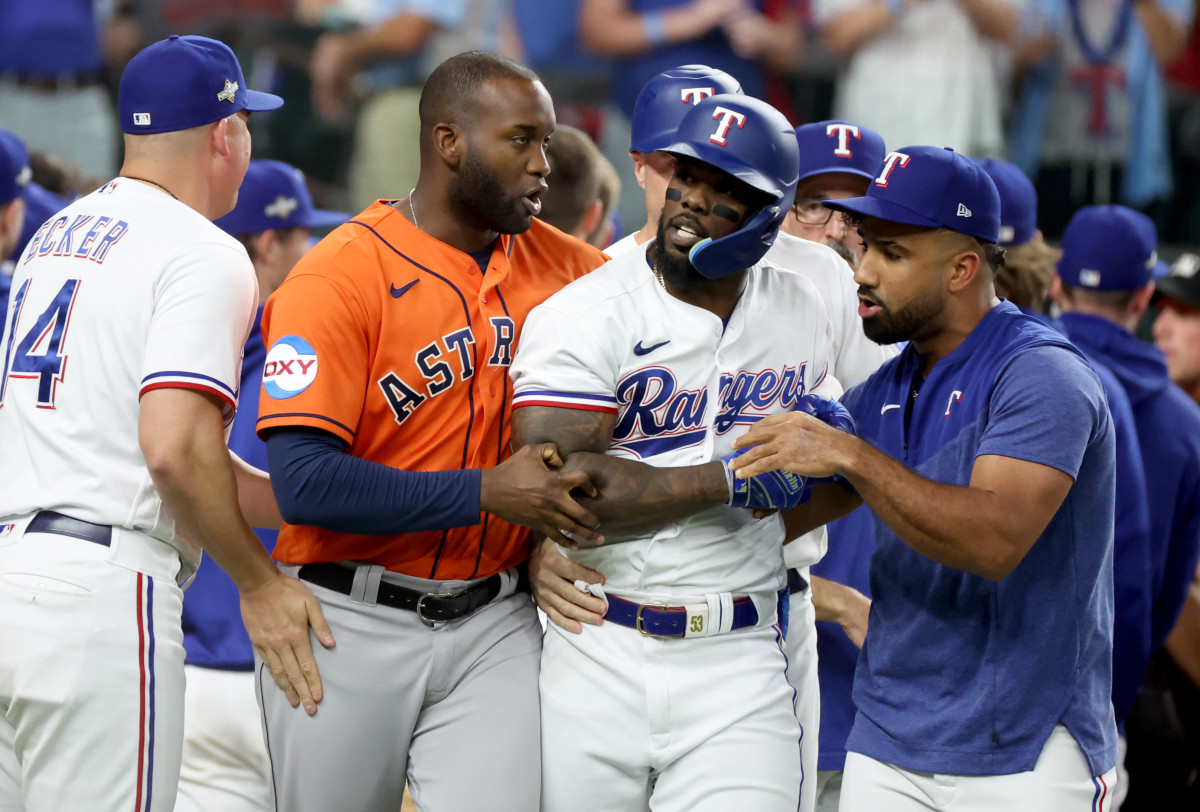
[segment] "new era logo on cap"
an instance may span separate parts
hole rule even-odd
[[[133,113],[133,122],[135,126],[151,126],[151,115],[148,113]]]
[[[957,217],[966,217],[968,218],[972,216],[972,211],[960,202],[957,209]]]

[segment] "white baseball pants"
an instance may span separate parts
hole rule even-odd
[[[1060,725],[1053,729],[1032,771],[1007,775],[985,776],[960,776],[906,770],[853,752],[847,754],[841,793],[840,812],[980,812],[1018,810],[1025,812],[1111,812],[1111,791],[1115,778],[1115,768],[1098,777],[1092,776],[1080,748],[1066,728]]]

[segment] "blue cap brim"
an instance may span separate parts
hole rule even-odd
[[[1170,275],[1171,271],[1171,268],[1164,260],[1158,259],[1155,265],[1151,275],[1153,279],[1159,279]]]
[[[242,109],[252,112],[263,112],[273,110],[280,107],[284,104],[284,100],[279,96],[273,94],[247,89],[245,91],[245,104]]]
[[[344,223],[352,217],[349,213],[315,209],[293,225],[302,227],[318,229],[335,227]]]
[[[919,214],[895,203],[875,197],[864,197],[822,201],[822,205],[831,209],[892,222],[929,228],[942,228],[941,224],[934,220]]]
[[[798,183],[808,178],[829,174],[843,174],[861,177],[867,180],[874,180],[875,174],[860,170],[846,167],[831,166],[817,169],[801,174],[798,179]]]

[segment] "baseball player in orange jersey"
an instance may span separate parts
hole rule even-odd
[[[418,185],[405,199],[378,202],[335,231],[304,258],[266,305],[263,322],[268,346],[257,430],[266,439],[274,486],[285,521],[274,555],[282,566],[313,586],[338,643],[317,660],[327,692],[312,720],[289,709],[259,663],[258,682],[278,810],[392,812],[400,807],[406,776],[419,809],[531,811],[539,807],[540,745],[537,678],[541,636],[532,601],[519,582],[517,569],[528,556],[529,528],[597,540],[596,520],[568,495],[573,488],[592,489],[586,473],[559,474],[556,450],[549,443],[510,454],[511,387],[507,373],[527,313],[556,290],[604,262],[603,253],[535,219],[549,169],[544,150],[555,124],[551,100],[534,73],[488,52],[454,56],[430,75],[420,104],[422,169]]]

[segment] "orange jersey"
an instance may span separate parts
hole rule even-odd
[[[306,255],[265,305],[262,328],[270,352],[264,374],[257,431],[302,426],[326,430],[347,442],[355,456],[409,471],[433,471],[493,467],[510,455],[511,385],[507,373],[528,311],[565,285],[605,262],[603,253],[535,219],[527,233],[500,237],[484,274],[473,258],[419,231],[388,204],[379,201],[325,239]],[[273,555],[279,561],[295,564],[341,560],[369,562],[415,577],[445,580],[485,577],[525,561],[528,551],[528,530],[483,513],[477,526],[385,536],[363,536],[285,523]]]

